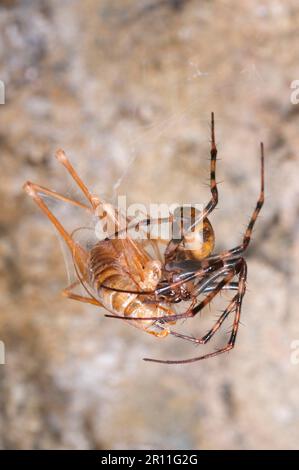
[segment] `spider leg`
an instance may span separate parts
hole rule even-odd
[[[218,191],[216,181],[216,171],[217,149],[215,139],[215,129],[214,118],[214,114],[212,111],[211,116],[211,143],[210,156],[211,156],[210,163],[210,181],[211,199],[205,207],[201,216],[201,221],[205,218],[214,210],[218,203]]]
[[[200,216],[195,222],[192,226],[196,225],[204,219],[214,210],[218,203],[218,192],[216,180],[216,169],[217,153],[217,149],[215,139],[215,133],[214,114],[212,111],[211,116],[211,138],[210,161],[210,181],[211,199],[205,207]],[[165,259],[168,260],[172,258],[174,253],[182,241],[184,237],[183,235],[180,239],[172,239],[169,243],[165,251]]]
[[[259,197],[255,207],[244,235],[242,243],[236,247],[232,249],[226,251],[219,255],[214,256],[209,259],[217,259],[220,257],[223,259],[228,257],[241,255],[247,248],[251,240],[252,232],[258,216],[261,210],[264,203],[264,147],[262,142],[261,145],[261,184]]]
[[[205,344],[211,339],[221,326],[222,324],[228,316],[234,309],[236,304],[236,300],[237,296],[235,296],[221,315],[217,321],[209,331],[203,336],[199,338],[193,337],[192,336],[179,333],[172,330],[171,329],[170,334],[176,337],[186,340],[190,341],[196,344]]]
[[[237,255],[245,251],[249,244],[251,239],[253,228],[264,203],[264,147],[262,142],[261,145],[261,184],[260,193],[255,209],[252,214],[250,221],[245,232],[242,244],[240,246],[230,250],[230,254]]]
[[[231,265],[230,270],[227,267],[223,268],[222,274],[227,271],[229,271],[221,281],[215,286],[214,290],[207,295],[197,306],[191,309],[187,309],[185,312],[178,314],[156,317],[144,317],[140,320],[157,320],[162,321],[160,320],[170,321],[193,317],[207,305],[211,302],[211,301],[222,289],[222,288],[232,280],[236,273],[235,269],[235,265]],[[114,315],[113,316],[109,315],[105,315],[106,317],[118,319],[124,319],[124,316]],[[127,316],[126,320],[139,320],[138,318],[128,317]]]
[[[227,268],[218,269],[215,273],[208,277],[208,279],[204,279],[198,283],[195,287],[193,294],[195,296],[197,296],[203,293],[208,289],[208,292],[212,292],[217,286],[217,284],[216,280],[220,277],[224,275],[228,274],[229,270]],[[227,287],[226,286],[232,284],[230,283],[223,285],[223,288]]]
[[[228,284],[224,286],[223,286],[222,290],[238,290],[238,282],[232,282]],[[213,283],[212,284],[204,288],[203,292],[206,293],[208,293],[214,290],[216,285],[217,284]]]
[[[167,294],[171,290],[176,287],[180,287],[184,283],[192,281],[198,277],[202,277],[207,274],[207,270],[214,266],[212,262],[207,265],[205,269],[199,269],[179,275],[176,281],[172,283],[155,290],[139,290],[119,289],[115,287],[106,286],[105,283],[101,284],[101,288],[113,291],[139,295],[154,295],[159,298],[159,296]],[[217,272],[205,282],[203,286],[201,282],[197,290],[195,295],[199,295],[204,290],[204,286],[208,284],[225,272]],[[112,318],[121,318],[123,317],[115,316]]]
[[[172,283],[155,290],[149,291],[151,290],[139,290],[119,289],[114,287],[106,286],[104,282],[101,286],[102,288],[113,291],[133,294],[140,295],[156,295],[156,297],[167,294],[171,290],[176,287],[180,287],[184,283],[192,281],[197,277],[205,275],[207,270],[209,270],[213,267],[214,261],[205,266],[205,269],[201,269],[197,263],[197,268],[189,272],[185,272],[180,275],[176,281]],[[121,316],[113,316],[113,318],[124,318]]]
[[[236,309],[234,321],[232,331],[228,342],[226,346],[215,351],[215,352],[206,354],[201,356],[183,360],[163,360],[148,358],[144,358],[145,361],[161,363],[168,364],[186,364],[217,356],[218,355],[229,351],[234,347],[238,330],[240,319],[241,310],[242,302],[246,289],[247,267],[246,262],[243,258],[239,258],[240,267],[239,268],[239,284],[238,293],[235,297],[235,301]],[[219,325],[218,329],[222,325]]]
[[[199,344],[204,344],[211,339],[211,338],[216,332],[233,309],[235,304],[236,296],[231,300],[228,306],[208,333],[202,337],[198,338],[188,335],[182,334],[172,330],[170,332],[171,335]],[[197,290],[194,293],[195,296],[199,295],[209,289],[208,292],[212,292],[217,286],[217,282],[215,280],[219,277],[229,273],[224,269],[219,272],[217,272],[206,281],[204,283],[200,283]],[[238,290],[238,282],[229,282],[223,286],[222,290],[226,288],[228,290]]]

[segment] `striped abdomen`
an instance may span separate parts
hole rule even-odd
[[[161,274],[159,261],[152,260],[144,250],[140,249],[137,254],[127,240],[109,240],[100,242],[90,251],[90,283],[97,292],[100,302],[112,313],[126,317],[135,318],[161,317],[174,312],[158,303],[146,303],[136,294],[125,292],[114,291],[113,289],[133,291],[153,291],[158,283]],[[168,330],[166,326],[159,327],[157,321],[145,320],[131,321],[129,323],[144,330],[149,333],[159,337],[163,337],[168,335]]]

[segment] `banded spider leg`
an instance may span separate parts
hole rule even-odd
[[[234,347],[238,330],[240,320],[242,301],[246,291],[247,265],[245,260],[242,255],[248,247],[251,239],[254,226],[261,209],[264,203],[264,150],[263,143],[261,143],[261,183],[260,194],[256,205],[246,230],[241,244],[234,248],[223,252],[217,255],[212,256],[203,261],[203,265],[213,265],[222,261],[223,263],[231,261],[236,263],[236,272],[239,276],[238,288],[238,292],[233,298],[229,305],[217,321],[213,327],[204,337],[197,339],[190,337],[184,339],[204,344],[216,333],[231,311],[236,310],[232,331],[228,342],[226,346],[214,352],[197,357],[184,360],[161,360],[146,358],[144,360],[169,364],[180,364],[189,363],[212,357],[228,351]],[[217,294],[223,288],[225,284],[225,277],[208,296],[191,311],[195,314],[203,308],[215,295],[215,290]],[[179,336],[179,334],[174,333],[175,336]]]
[[[191,230],[209,215],[214,210],[218,203],[218,192],[216,180],[216,170],[217,150],[215,138],[215,125],[214,114],[212,111],[211,116],[211,138],[210,161],[210,183],[211,199],[200,214],[186,230]],[[136,223],[133,221],[124,229],[114,232],[113,237],[115,238],[124,232],[126,232],[131,229],[135,229],[138,230],[152,225],[176,222],[174,216],[170,215],[169,217],[151,218],[146,218]],[[168,262],[175,258],[175,254],[177,249],[183,240],[184,234],[182,233],[180,238],[171,240],[169,241],[164,254],[165,261]]]
[[[247,267],[246,262],[242,255],[248,247],[251,239],[254,226],[264,202],[264,148],[261,142],[261,183],[260,194],[255,208],[253,212],[246,230],[241,244],[234,248],[209,257],[201,261],[201,269],[191,274],[190,277],[185,277],[178,283],[170,284],[166,289],[171,289],[181,283],[197,278],[207,279],[213,272],[217,274],[222,275],[228,272],[218,284],[214,285],[214,277],[213,280],[213,288],[203,300],[195,307],[180,314],[161,317],[142,318],[145,320],[171,321],[180,319],[193,317],[207,305],[225,286],[228,287],[231,283],[234,290],[237,286],[231,282],[234,276],[238,275],[239,279],[238,284],[238,291],[226,309],[209,332],[203,337],[198,339],[181,335],[175,332],[174,335],[190,341],[196,342],[200,344],[205,344],[219,329],[222,324],[229,314],[235,309],[236,310],[233,327],[229,340],[226,346],[214,352],[197,357],[183,360],[164,360],[145,358],[146,361],[157,362],[169,364],[183,364],[197,361],[218,355],[228,351],[234,347],[238,330],[240,318],[242,302],[246,289]],[[208,281],[205,288],[210,286]],[[120,315],[113,318],[122,318]]]

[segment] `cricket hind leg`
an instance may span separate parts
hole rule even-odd
[[[70,299],[76,300],[82,302],[91,304],[103,307],[103,306],[97,299],[93,297],[80,295],[75,293],[73,289],[81,284],[80,281],[76,281],[67,287],[62,291],[62,295]]]
[[[107,212],[108,218],[112,220],[117,228],[120,224],[119,223],[119,214],[114,210],[110,204],[105,204],[95,195],[91,193],[74,168],[63,150],[57,150],[55,155],[57,159],[66,169],[70,175],[76,183],[86,198],[89,202],[94,213],[100,217],[104,215],[99,213],[99,208],[102,207],[103,213]]]
[[[99,198],[91,193],[90,192],[70,162],[64,151],[62,149],[58,149],[60,150],[57,150],[55,155],[57,159],[66,169],[70,175],[74,180],[77,184],[80,189],[85,196],[88,201],[93,209],[94,211],[99,206],[100,202]]]
[[[36,192],[44,194],[45,196],[49,196],[54,199],[56,199],[60,201],[68,203],[77,207],[79,207],[91,213],[92,212],[91,208],[83,203],[82,203],[59,193],[57,191],[51,190],[45,187],[35,183],[31,183],[29,184],[34,185],[34,188]]]
[[[88,254],[81,245],[74,241],[71,235],[65,228],[49,208],[40,195],[40,193],[48,195],[52,192],[49,190],[44,190],[42,187],[31,182],[25,182],[24,189],[28,195],[32,197],[34,201],[39,207],[42,211],[55,227],[67,245],[80,270],[81,273],[85,275],[86,263],[88,258]],[[61,199],[60,194],[57,199]],[[56,195],[56,199],[58,193],[54,193]]]

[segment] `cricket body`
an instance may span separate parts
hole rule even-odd
[[[101,306],[113,314],[121,316],[125,319],[137,319],[148,318],[143,321],[129,322],[134,326],[157,337],[166,337],[169,333],[169,327],[165,325],[159,325],[157,318],[167,315],[174,315],[174,311],[164,306],[158,301],[149,303],[144,301],[140,293],[154,292],[161,277],[162,266],[160,259],[152,259],[142,245],[132,240],[128,235],[123,239],[107,239],[100,241],[93,246],[91,250],[86,250],[83,245],[74,240],[49,209],[40,195],[43,194],[75,205],[89,211],[93,216],[100,212],[99,207],[104,206],[104,211],[110,223],[119,229],[121,217],[111,205],[100,202],[98,198],[90,193],[77,174],[62,150],[58,150],[55,155],[59,162],[63,164],[79,186],[89,201],[90,207],[61,195],[39,185],[29,182],[24,185],[24,189],[34,200],[55,226],[65,241],[71,252],[78,280],[63,291],[64,295],[73,299]],[[87,292],[87,296],[76,295],[73,290],[81,284]],[[149,320],[151,316],[155,320]]]
[[[136,318],[165,317],[165,314],[173,315],[175,312],[157,302],[153,303],[146,303],[137,292],[150,293],[154,292],[161,278],[162,270],[161,262],[157,259],[152,259],[144,249],[127,238],[123,240],[115,239],[101,241],[91,249],[88,263],[89,267],[89,283],[98,294],[98,298],[105,308],[114,314],[121,315],[125,318]],[[146,332],[154,335],[158,337],[166,337],[169,333],[169,329],[165,326],[161,327],[157,321],[143,320],[130,323]]]
[[[191,205],[191,212],[186,216],[183,206],[178,208],[167,218],[153,219],[149,218],[136,222],[90,193],[62,150],[56,151],[56,158],[65,167],[84,195],[86,203],[79,202],[37,184],[27,182],[23,187],[56,228],[71,252],[77,276],[77,280],[63,291],[64,295],[72,299],[102,307],[110,313],[104,316],[124,321],[158,338],[173,336],[197,345],[206,345],[219,330],[227,318],[233,317],[233,324],[227,344],[215,351],[190,358],[169,360],[145,358],[146,361],[168,364],[186,364],[217,356],[234,348],[240,322],[242,302],[246,291],[247,265],[244,254],[250,243],[253,229],[264,202],[264,148],[261,142],[261,175],[259,196],[240,244],[230,249],[214,253],[215,238],[213,229],[208,217],[218,204],[218,190],[216,182],[216,168],[217,152],[214,127],[214,113],[211,117],[210,179],[211,198],[201,212]],[[88,211],[92,217],[101,221],[103,212],[114,228],[108,236],[95,242],[89,247],[75,240],[74,235],[76,231],[69,233],[49,208],[44,200],[45,195]],[[227,306],[207,333],[199,337],[192,336],[175,331],[172,328],[178,321],[192,319],[206,307],[219,294],[225,290],[234,293]],[[147,235],[142,242],[129,235],[131,229],[144,230],[152,224],[160,223],[165,221],[180,229],[166,242],[166,247],[163,254],[159,251],[159,243]],[[85,295],[78,294],[74,290],[80,285],[84,287]],[[178,312],[176,308],[178,302],[183,306],[182,312]],[[151,253],[146,247],[151,244]],[[120,236],[125,232],[125,237]]]

